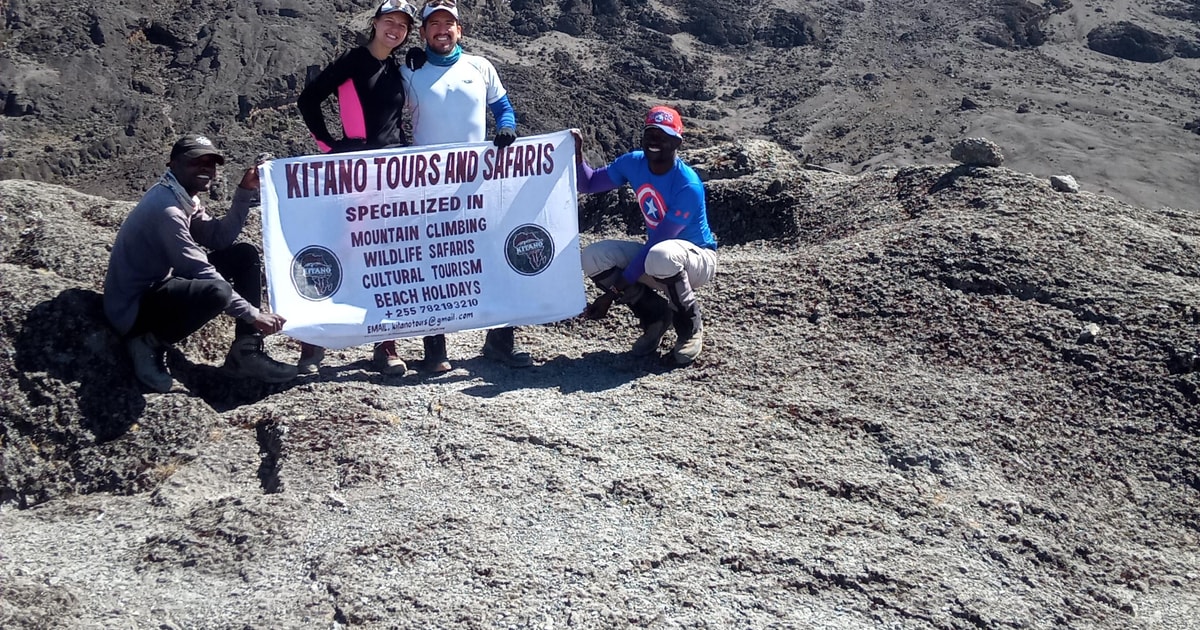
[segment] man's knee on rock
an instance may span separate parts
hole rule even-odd
[[[206,291],[203,292],[202,310],[206,313],[211,313],[210,318],[215,317],[222,312],[232,303],[234,292],[232,285],[228,282],[223,280],[218,280],[211,283]]]
[[[584,248],[581,254],[581,264],[584,274],[589,277],[593,277],[607,269],[607,267],[603,267],[601,257],[596,254],[595,243]]]

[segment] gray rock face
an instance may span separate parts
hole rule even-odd
[[[969,166],[985,166],[994,167],[1002,165],[1004,161],[1004,157],[999,146],[985,138],[966,138],[958,142],[952,147],[950,155],[952,159]]]
[[[121,221],[133,204],[88,196],[58,187],[18,180],[0,181],[0,276],[0,298],[6,306],[0,320],[7,332],[0,343],[6,358],[0,385],[7,394],[1,399],[0,498],[27,507],[55,497],[102,491],[128,493],[154,488],[181,461],[179,453],[196,444],[213,427],[218,415],[200,398],[145,396],[129,382],[130,366],[121,343],[104,318],[100,294],[110,246]],[[236,384],[222,382],[214,368],[180,366],[179,375],[201,394],[212,380],[225,389]],[[217,364],[232,331],[211,326],[208,340],[189,347]],[[179,364],[182,354],[174,353],[171,364]]]
[[[853,176],[806,168],[777,144],[747,141],[693,150],[685,156],[704,174],[721,248],[719,277],[698,292],[705,312],[705,351],[692,366],[676,370],[625,352],[639,333],[629,311],[616,307],[607,320],[528,327],[517,333],[542,364],[519,372],[478,358],[482,332],[449,336],[454,371],[439,377],[383,377],[369,370],[370,347],[330,352],[323,373],[270,389],[232,382],[217,369],[232,327],[220,319],[171,355],[179,385],[168,394],[144,394],[100,313],[98,289],[110,240],[129,205],[34,182],[0,181],[0,555],[0,619],[6,627],[460,627],[465,619],[484,627],[864,627],[945,628],[1078,627],[1113,629],[1191,626],[1200,565],[1196,555],[1200,385],[1200,213],[1141,209],[1098,195],[1056,195],[1041,178],[1001,168],[891,167]],[[585,241],[634,235],[614,194],[587,206]],[[273,335],[271,354],[296,353],[295,345]],[[417,356],[419,342],[401,341],[401,352]]]

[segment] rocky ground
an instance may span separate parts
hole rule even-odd
[[[221,321],[171,356],[177,388],[163,395],[142,393],[97,306],[105,249],[128,205],[28,181],[0,182],[1,329],[0,626],[33,628],[442,627],[1190,628],[1200,613],[1200,413],[1200,309],[1200,218],[1196,211],[1144,210],[1093,193],[1060,194],[1039,178],[1002,168],[937,165],[879,169],[857,177],[804,169],[778,146],[753,141],[689,153],[707,174],[713,213],[729,218],[718,281],[703,291],[707,349],[693,367],[674,369],[623,353],[635,335],[624,309],[603,322],[567,321],[520,332],[540,365],[514,372],[477,357],[481,332],[450,336],[454,371],[439,377],[382,377],[368,370],[366,347],[334,352],[320,374],[268,389],[231,381],[218,368],[232,330]],[[623,232],[585,203],[586,239]],[[273,337],[270,351],[292,357],[295,342]]]
[[[238,164],[266,149],[283,156],[312,150],[293,103],[306,78],[362,32],[371,2],[9,2],[0,42],[0,538],[0,628],[480,627],[1029,628],[1194,628],[1200,615],[1200,187],[1195,176],[1198,7],[1195,2],[771,1],[743,9],[709,1],[463,3],[471,49],[495,58],[528,133],[582,127],[595,163],[631,147],[646,104],[678,104],[688,120],[687,158],[703,172],[722,263],[717,281],[703,290],[707,348],[695,365],[680,369],[628,357],[632,318],[622,309],[603,322],[566,321],[519,332],[540,364],[513,372],[477,357],[481,331],[450,336],[454,372],[435,378],[373,374],[366,347],[333,352],[320,374],[266,389],[227,378],[219,368],[233,328],[219,320],[171,354],[177,387],[165,395],[143,393],[98,307],[107,249],[128,209],[161,170],[166,146],[187,129],[213,134]],[[583,240],[626,234],[635,217],[628,196],[613,193],[582,201]],[[986,135],[1005,150],[1003,168],[976,168],[946,163],[953,142]],[[1074,174],[1084,192],[1057,193],[1046,177]],[[270,352],[294,359],[296,342],[273,336]],[[213,202],[227,203],[234,166]]]

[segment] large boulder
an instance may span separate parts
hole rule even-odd
[[[1094,51],[1132,61],[1147,63],[1155,63],[1167,60],[1174,56],[1171,40],[1160,34],[1126,21],[1103,25],[1094,29],[1088,33],[1088,47]]]
[[[1052,13],[1048,9],[1024,0],[1003,0],[993,5],[992,10],[997,19],[997,23],[988,25],[980,29],[978,35],[981,40],[999,47],[1011,49],[1033,48],[1039,46],[1045,42],[1046,23]]]
[[[261,395],[261,387],[224,377],[218,367],[233,333],[229,318],[219,318],[168,354],[172,372],[181,383],[171,394],[147,396],[135,380],[123,344],[102,313],[102,286],[110,247],[119,225],[133,204],[82,194],[63,187],[21,180],[5,180],[0,182],[0,317],[0,475],[0,500],[27,507],[59,496],[102,491],[128,493],[149,489],[167,477],[178,463],[187,459],[219,420],[215,407],[231,407]]]

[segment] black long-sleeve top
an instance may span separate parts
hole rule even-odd
[[[374,149],[392,146],[407,146],[409,142],[401,124],[401,115],[404,109],[405,97],[400,69],[400,61],[391,55],[383,60],[377,60],[364,45],[347,51],[328,66],[311,82],[305,86],[298,99],[297,105],[309,130],[319,143],[331,146],[336,142],[329,131],[320,105],[335,92],[339,94],[339,115],[347,138],[362,138],[365,142],[364,148]]]

